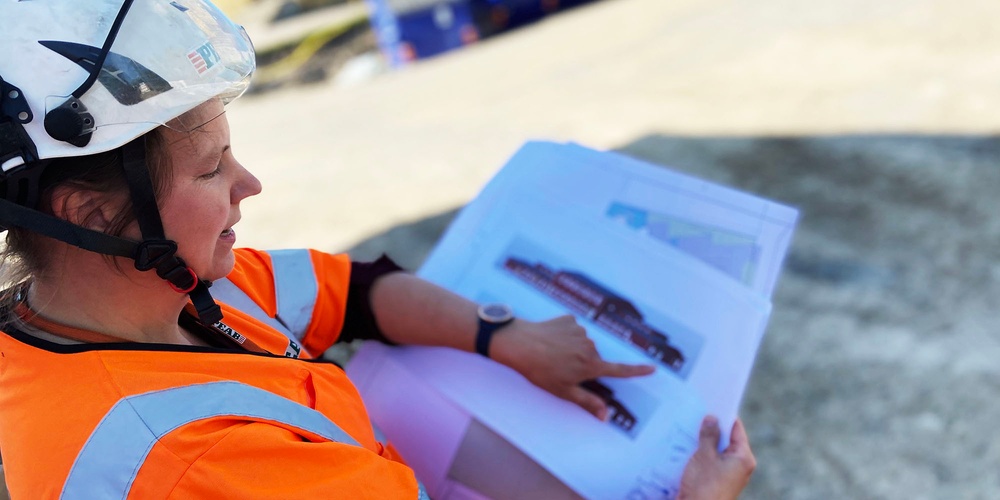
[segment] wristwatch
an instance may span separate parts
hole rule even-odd
[[[492,336],[497,330],[510,323],[514,320],[513,310],[508,305],[500,303],[482,304],[478,310],[478,330],[476,336],[475,346],[476,352],[486,357],[489,357],[489,348]]]

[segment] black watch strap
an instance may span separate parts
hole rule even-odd
[[[490,323],[480,319],[479,322],[479,327],[476,338],[476,352],[486,357],[489,357],[489,346],[493,335],[498,329],[506,324]]]
[[[485,357],[489,357],[489,348],[494,333],[501,328],[511,323],[514,319],[511,309],[507,306],[502,304],[488,304],[480,307],[478,313],[478,328],[475,341],[475,348],[476,352]]]

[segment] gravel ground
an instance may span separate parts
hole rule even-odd
[[[624,147],[625,152],[651,160],[685,158],[693,173],[799,206],[803,216],[775,301],[774,313],[743,408],[761,466],[746,497],[816,499],[839,498],[995,498],[1000,489],[1000,444],[991,435],[990,424],[1000,418],[999,342],[993,326],[1000,301],[1000,223],[994,215],[1000,208],[995,194],[1000,187],[1000,139],[990,136],[872,136],[704,139],[649,137]]]

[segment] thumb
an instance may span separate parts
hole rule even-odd
[[[717,451],[721,433],[717,418],[711,415],[709,415],[704,418],[700,429],[699,438],[699,448],[705,448],[713,451]]]
[[[744,453],[750,449],[749,440],[744,426],[739,418],[737,418],[733,426],[730,437],[730,442],[724,453],[729,454],[737,454]]]

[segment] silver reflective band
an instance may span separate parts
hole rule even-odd
[[[280,250],[268,252],[272,262],[276,302],[276,317],[271,317],[242,290],[226,278],[214,281],[211,288],[212,296],[219,301],[235,308],[280,332],[297,345],[298,351],[291,357],[301,357],[301,353],[306,351],[302,342],[311,321],[318,295],[318,283],[309,251],[304,249]]]
[[[160,438],[183,425],[203,419],[224,416],[236,416],[280,423],[309,434],[318,435],[330,441],[360,446],[356,441],[325,416],[317,411],[267,391],[237,382],[216,382],[175,388],[127,397],[116,403],[93,432],[77,457],[62,490],[61,498],[68,499],[92,498],[126,498],[137,474],[151,449]]]
[[[212,295],[215,299],[251,316],[259,321],[280,332],[290,339],[298,343],[299,339],[283,324],[278,320],[270,316],[244,292],[229,280],[224,278],[213,282],[210,291]]]
[[[296,337],[300,343],[312,319],[314,308],[318,295],[318,285],[315,272],[309,251],[304,249],[268,251],[272,261],[277,307],[277,319],[289,329]]]

